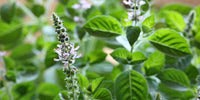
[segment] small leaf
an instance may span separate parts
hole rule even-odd
[[[15,63],[11,58],[7,57],[3,57],[5,66],[6,68],[6,70],[14,70],[15,68]]]
[[[16,82],[16,78],[15,73],[14,71],[7,71],[5,75],[5,79],[8,81],[11,81]]]
[[[121,72],[120,69],[119,69],[116,67],[114,67],[111,73],[112,78],[113,82]]]
[[[75,28],[75,32],[78,36],[80,40],[82,40],[86,33],[86,32],[82,27],[78,26]]]
[[[78,83],[82,89],[83,92],[86,88],[87,90],[88,84],[89,86],[89,81],[88,80],[86,76],[85,78],[85,76],[81,74],[77,74],[79,78],[78,79]]]
[[[116,19],[110,16],[104,16],[103,15],[95,17],[90,20],[83,26],[88,33],[95,36],[102,37],[112,37],[117,36],[123,34],[124,34],[120,24]]]
[[[154,28],[155,22],[155,17],[156,16],[152,15],[150,16],[144,20],[142,24],[142,28],[144,33],[148,33],[148,32],[152,31],[153,26]]]
[[[189,79],[192,83],[196,83],[197,80],[196,79],[199,74],[200,74],[198,70],[195,66],[191,65],[187,67],[184,71],[186,75],[187,75]]]
[[[47,83],[44,83],[40,84],[41,85],[37,88],[38,98],[41,100],[50,100],[56,96],[59,92],[61,89],[57,86],[53,84]]]
[[[116,100],[147,100],[148,96],[148,92],[147,83],[144,77],[139,73],[135,71],[125,71],[127,72],[122,72],[117,78],[115,82],[115,90]]]
[[[54,61],[54,58],[58,58],[58,54],[55,53],[54,49],[58,48],[57,45],[59,43],[53,43],[47,50],[45,58],[45,64],[46,68],[48,68],[54,65],[55,64],[57,63]]]
[[[157,75],[157,77],[161,80],[162,84],[163,84],[169,88],[180,91],[183,91],[188,90],[189,86],[190,88],[190,83],[188,78],[185,73],[179,70],[173,69],[167,69]]]
[[[107,89],[105,88],[101,88],[99,89],[94,93],[93,97],[94,99],[105,100],[112,100],[111,92]]]
[[[150,41],[151,45],[152,44],[159,50],[165,53],[166,54],[173,56],[178,56],[176,57],[185,56],[191,54],[188,43],[187,42],[185,38],[180,35],[180,34],[175,31],[168,29],[160,29],[147,39]]]
[[[45,13],[45,9],[43,5],[35,4],[34,4],[32,8],[31,7],[31,11],[35,14],[35,16],[39,17]]]
[[[140,27],[129,26],[126,31],[126,36],[128,40],[130,45],[132,46],[137,40],[140,34],[140,31],[141,33]]]
[[[12,23],[11,22],[15,14],[16,8],[15,3],[11,4],[5,4],[2,6],[1,7],[0,13],[1,17],[2,20],[8,23]]]
[[[110,54],[115,60],[123,64],[137,64],[142,62],[146,60],[147,58],[144,56],[145,55],[140,52],[135,52],[131,53],[127,50],[123,48],[118,48],[120,49],[117,49]]]
[[[94,51],[90,52],[89,56],[88,54],[89,60],[89,62],[92,64],[100,62],[105,60],[105,57],[108,55],[102,51],[98,50],[99,51]]]
[[[22,32],[23,34],[22,29],[22,25],[20,23],[16,22],[12,22],[12,24],[8,24],[3,22],[0,20],[0,28],[1,26],[0,31],[0,44],[9,44],[18,42],[18,40],[20,40],[22,36]]]
[[[186,26],[183,16],[179,13],[174,11],[165,11],[165,21],[167,25],[171,28],[176,30],[177,31],[183,32]]]
[[[92,87],[92,92],[93,92],[99,87],[102,82],[104,78],[103,77],[99,77],[101,78],[98,78],[92,81],[91,85]]]
[[[33,50],[33,46],[30,44],[23,44],[19,46],[14,49],[11,54],[10,57],[15,60],[24,60],[32,58],[34,55]]]
[[[30,98],[35,96],[33,93],[37,87],[35,86],[34,82],[30,81],[28,82],[18,83],[13,86],[12,90],[12,94],[14,98],[14,100],[30,100]],[[27,97],[29,96],[29,98],[23,99],[21,98]]]
[[[143,5],[141,5],[142,15],[144,14],[149,10],[150,6],[147,0],[143,0],[145,1],[145,4]]]
[[[147,76],[155,74],[161,71],[164,66],[165,62],[165,57],[163,53],[159,52],[154,52],[154,54],[153,52],[145,62],[144,65],[144,69],[145,73]]]

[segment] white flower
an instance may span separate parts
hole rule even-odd
[[[73,20],[76,22],[80,21],[80,18],[78,16],[74,16]]]
[[[72,8],[77,9],[79,9],[81,7],[80,4],[74,4],[72,7]]]
[[[139,4],[142,5],[146,4],[146,2],[144,1],[140,1]]]
[[[0,57],[5,55],[7,53],[5,51],[1,52],[0,50]]]

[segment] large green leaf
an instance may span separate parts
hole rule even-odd
[[[189,91],[179,91],[168,88],[164,85],[163,84],[159,84],[159,86],[158,90],[161,94],[161,97],[166,98],[165,100],[192,100],[193,97],[194,99],[194,93],[193,95],[192,91],[188,90]]]
[[[98,78],[92,81],[91,85],[92,87],[92,92],[93,92],[99,87],[102,82],[104,78],[103,77],[99,77],[101,78]]]
[[[81,74],[77,74],[79,78],[78,77],[78,82],[80,86],[82,89],[82,91],[85,91],[85,88],[86,90],[89,84],[89,80],[88,82],[87,76],[86,78],[85,76]]]
[[[6,22],[9,23],[11,22],[15,14],[16,8],[15,3],[11,4],[3,4],[5,5],[1,6],[0,11],[1,19]]]
[[[160,29],[147,39],[152,43],[150,44],[152,44],[159,50],[163,52],[172,56],[185,56],[191,53],[189,47],[188,43],[187,42],[184,37],[183,37],[178,33],[175,31],[168,29]]]
[[[167,69],[157,75],[157,77],[161,80],[162,84],[163,84],[169,88],[176,90],[183,91],[188,90],[189,87],[190,89],[190,83],[188,78],[185,73],[179,70],[173,69]]]
[[[139,73],[135,71],[125,71],[127,72],[122,72],[117,78],[115,82],[115,91],[116,99],[119,100],[147,100],[148,96],[148,92],[147,83],[144,77]]]
[[[176,30],[177,31],[183,32],[186,26],[183,16],[179,13],[174,11],[165,11],[165,21],[168,26],[169,27]]]
[[[10,57],[15,60],[25,60],[33,57],[34,55],[33,50],[33,46],[30,44],[23,44],[19,46],[14,49],[11,54]]]
[[[99,89],[94,93],[93,98],[100,100],[112,100],[111,92],[107,89],[105,88],[101,88]]]
[[[145,55],[140,52],[134,52],[132,53],[127,50],[123,48],[118,48],[120,49],[117,49],[110,54],[115,60],[123,64],[137,64],[142,62],[146,60],[147,58],[144,56]]]
[[[144,70],[146,75],[152,75],[157,73],[161,71],[164,65],[165,61],[165,57],[163,53],[159,52],[155,52],[153,53],[149,56],[148,60],[145,61],[144,66]]]
[[[128,28],[127,26],[126,35],[126,36],[128,40],[130,45],[132,46],[137,40],[139,36],[141,31],[140,27],[129,26]]]
[[[38,97],[40,100],[51,100],[58,94],[61,89],[56,85],[48,83],[42,83],[42,85],[41,83],[37,89]]]
[[[22,35],[22,25],[16,22],[13,22],[10,24],[5,23],[0,20],[0,28],[1,26],[0,31],[0,44],[7,44],[14,43],[20,39]]]
[[[83,26],[89,34],[96,36],[103,37],[110,37],[117,36],[123,34],[124,34],[120,24],[116,19],[110,16],[104,16],[103,15],[95,17],[90,20]]]
[[[152,15],[150,16],[143,21],[142,25],[142,29],[144,33],[147,33],[153,30],[152,28],[154,27],[155,23],[155,17],[156,16]]]

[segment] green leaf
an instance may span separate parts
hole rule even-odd
[[[12,94],[14,98],[14,100],[22,100],[22,97],[23,98],[27,97],[25,98],[27,99],[23,99],[24,100],[30,100],[31,97],[34,97],[34,94],[36,87],[34,83],[35,82],[29,81],[31,82],[26,82],[15,84],[12,89]],[[27,98],[28,97],[29,95],[29,98]]]
[[[147,0],[143,0],[145,1],[145,4],[143,5],[141,5],[142,14],[141,12],[142,16],[144,14],[149,10],[150,6],[150,5]]]
[[[150,41],[151,45],[152,44],[159,50],[165,53],[166,54],[173,56],[177,56],[179,57],[181,56],[185,56],[191,54],[188,43],[187,42],[184,37],[183,37],[178,33],[175,31],[168,29],[160,29],[147,39]]]
[[[185,73],[179,70],[173,69],[167,69],[157,75],[157,77],[161,80],[162,84],[163,84],[169,88],[180,91],[184,91],[189,89],[187,88],[190,88],[190,83],[188,78]]]
[[[154,27],[155,23],[155,17],[156,16],[152,15],[150,16],[143,21],[142,25],[142,29],[144,33],[147,33],[153,30],[152,28]]]
[[[140,27],[129,26],[128,28],[127,26],[126,35],[126,36],[128,40],[130,45],[132,46],[137,40],[139,36],[141,31]]]
[[[147,76],[156,74],[157,73],[161,71],[164,66],[165,62],[165,57],[163,53],[157,51],[157,52],[152,53],[148,58],[149,59],[145,61],[144,65],[144,69],[145,73]]]
[[[69,99],[67,94],[69,93],[66,91],[62,91],[56,96],[55,96],[53,100],[63,100],[60,98],[64,98],[65,100]]]
[[[120,49],[117,49],[110,54],[115,60],[123,64],[136,64],[141,63],[147,59],[144,55],[145,54],[143,54],[140,52],[135,52],[131,53],[127,50],[123,48],[118,48]]]
[[[75,28],[75,32],[78,36],[80,40],[82,40],[86,33],[86,32],[82,27],[78,26]]]
[[[121,70],[119,68],[115,67],[114,67],[111,73],[112,80],[114,81],[121,72]]]
[[[176,69],[183,70],[188,67],[191,63],[192,57],[192,55],[188,55],[183,57],[179,57],[179,58],[171,56],[165,55],[165,68],[175,68]]]
[[[0,28],[1,26],[0,31],[0,44],[8,44],[17,42],[22,36],[22,25],[16,22],[12,22],[12,24],[8,24],[3,22],[0,20]]]
[[[14,70],[15,68],[15,63],[11,58],[7,57],[3,57],[5,66],[6,68],[6,70]]]
[[[5,78],[7,81],[11,81],[16,82],[16,78],[15,73],[14,71],[6,71]]]
[[[99,89],[94,93],[93,97],[94,99],[105,100],[112,100],[111,92],[107,89],[105,88],[101,88]]]
[[[85,76],[81,74],[77,74],[77,75],[79,78],[78,79],[78,83],[82,89],[82,91],[86,90],[89,84],[89,82],[87,78],[86,76],[85,78]]]
[[[147,100],[148,96],[148,92],[147,83],[144,77],[139,73],[135,71],[125,71],[127,72],[122,72],[117,78],[115,82],[115,90],[116,100]]]
[[[163,84],[159,84],[159,86],[158,90],[161,94],[161,97],[163,97],[167,100],[192,100],[190,99],[194,98],[194,93],[193,95],[192,91],[188,90],[190,91],[179,91],[168,88],[164,85]]]
[[[200,32],[196,34],[194,38],[195,45],[199,50],[200,48],[200,38],[199,40],[200,36]]]
[[[35,16],[39,17],[45,13],[45,9],[43,5],[35,4],[34,4],[31,9],[31,10],[34,14]]]
[[[57,45],[59,43],[53,43],[47,50],[45,58],[45,64],[46,68],[48,68],[54,65],[55,64],[57,63],[54,61],[54,58],[58,58],[58,54],[55,53],[54,49],[58,48]]]
[[[104,78],[103,77],[99,77],[101,78],[98,78],[92,81],[91,85],[92,89],[92,92],[96,92],[94,91],[99,87],[102,82]]]
[[[103,81],[99,87],[100,88],[104,88],[108,89],[111,93],[112,94],[114,94],[114,81],[108,80],[104,80],[106,81]]]
[[[183,16],[179,13],[174,11],[165,11],[165,21],[168,27],[169,27],[176,30],[177,31],[183,32],[186,26]]]
[[[44,83],[40,84],[41,85],[37,88],[38,98],[41,100],[52,100],[52,98],[53,98],[58,94],[61,89],[57,86],[53,84],[47,83]]]
[[[30,44],[23,44],[21,45],[20,45],[14,49],[13,50],[10,56],[12,59],[17,60],[24,60],[32,58],[34,55],[33,50],[33,46]]]
[[[56,78],[56,81],[59,85],[60,86],[64,89],[66,88],[65,85],[66,87],[66,82],[63,80],[66,78],[66,74],[63,73],[63,69],[62,68],[60,69],[56,69],[56,73],[55,71],[56,75],[55,74]]]
[[[104,16],[103,15],[95,17],[90,20],[83,26],[88,33],[95,36],[100,37],[112,37],[117,36],[123,34],[124,34],[120,24],[116,19],[110,16]]]
[[[89,56],[88,54],[89,60],[89,62],[92,64],[100,62],[105,60],[105,59],[107,55],[107,54],[102,51],[98,50],[99,51],[94,51],[90,52]]]
[[[188,77],[191,82],[191,83],[195,83],[198,81],[196,80],[198,75],[200,74],[198,70],[195,66],[191,65],[187,67],[184,71],[185,73]]]
[[[15,3],[11,4],[5,4],[2,6],[1,6],[0,10],[1,18],[2,20],[8,23],[12,23],[11,22],[15,14],[16,8]]]
[[[164,16],[164,12],[168,10],[169,11],[175,11],[180,13],[184,15],[188,15],[189,13],[193,8],[194,7],[182,4],[169,4],[171,5],[167,5],[162,8],[161,9],[159,13],[160,18],[161,17]]]

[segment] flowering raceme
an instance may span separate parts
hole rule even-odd
[[[123,0],[123,3],[128,6],[129,6],[130,10],[128,13],[127,11],[128,19],[125,19],[125,21],[133,21],[144,20],[143,16],[141,16],[141,10],[140,6],[146,4],[146,2],[142,0]]]
[[[63,67],[63,71],[66,75],[67,77],[65,78],[66,84],[66,86],[68,93],[67,95],[69,100],[73,99],[74,100],[78,100],[79,94],[80,94],[79,89],[79,88],[76,74],[78,70],[75,66],[71,65],[74,64],[75,60],[75,58],[79,58],[81,56],[76,54],[78,53],[76,51],[78,50],[79,46],[75,48],[74,45],[74,43],[70,43],[70,41],[68,33],[67,34],[66,29],[63,25],[63,23],[58,16],[54,13],[52,15],[53,23],[56,28],[56,31],[58,35],[58,39],[61,44],[56,45],[58,46],[58,48],[53,50],[58,54],[58,58],[54,58],[54,61],[60,61],[64,64]]]

